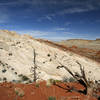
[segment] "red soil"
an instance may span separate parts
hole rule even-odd
[[[56,98],[56,100],[86,100],[87,96],[82,94],[83,93],[73,92],[69,92],[66,90],[54,85],[50,86],[48,86],[47,87],[46,82],[43,82],[39,83],[39,86],[34,83],[30,84],[20,84],[8,83],[4,82],[6,83],[1,83],[0,86],[0,100],[50,100],[47,98],[51,97],[51,96]],[[67,85],[73,87],[74,87],[80,90],[81,88],[81,90],[84,89],[80,84],[76,83],[56,83],[60,86],[62,86],[62,87],[67,89]],[[15,93],[15,88],[18,88],[25,93],[24,94],[21,98],[21,96],[17,96],[16,91]],[[97,100],[93,97],[91,97],[87,100]]]

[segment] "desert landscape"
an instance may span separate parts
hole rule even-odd
[[[47,40],[40,39],[36,39],[26,34],[24,35],[20,35],[17,33],[13,31],[4,30],[0,30],[0,94],[1,100],[34,100],[86,100],[99,100],[100,98],[100,62],[100,41],[99,39],[92,41],[94,40],[76,40],[78,39],[58,42],[54,42]]]
[[[100,0],[0,0],[0,100],[100,100]]]
[[[70,50],[71,50],[76,53],[81,54],[79,55],[85,56],[94,60],[100,62],[100,39],[99,38],[95,40],[90,40],[78,39],[74,39],[66,40],[58,42],[58,44],[60,44],[70,48]]]

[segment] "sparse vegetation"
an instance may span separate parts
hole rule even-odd
[[[50,54],[49,54],[46,56],[50,57]]]
[[[40,85],[38,84],[40,83],[35,83],[37,84],[35,85],[38,89]]]
[[[16,95],[15,100],[17,100],[18,95],[19,97],[23,97],[24,95],[24,91],[20,88],[15,88],[15,91]]]
[[[68,82],[75,82],[76,81],[73,77],[69,77],[71,78],[68,78]]]
[[[13,72],[16,74],[17,76],[17,72]]]
[[[12,53],[7,54],[10,56],[12,56]]]
[[[47,100],[56,100],[56,97],[51,96],[47,98],[49,99]]]
[[[22,74],[17,75],[20,77],[21,77],[24,75]]]
[[[4,69],[3,68],[2,73],[4,73],[8,70]]]
[[[4,76],[3,81],[7,81],[7,78],[5,77]]]
[[[14,70],[14,68],[11,68],[11,70]]]
[[[98,100],[98,94],[97,96],[96,91],[98,91],[98,85],[96,83],[95,84],[93,80],[91,81],[87,79],[85,74],[84,67],[82,67],[82,66],[77,60],[76,63],[79,64],[81,73],[81,75],[73,73],[68,67],[63,65],[64,64],[58,63],[62,66],[58,66],[57,69],[61,68],[65,68],[66,71],[70,73],[68,74],[71,74],[73,78],[72,78],[70,78],[71,83],[73,80],[74,82],[73,77],[77,82],[78,82],[82,85],[83,85],[85,89],[82,91],[80,89],[80,91],[72,87],[67,87],[69,88],[68,91],[74,91],[82,93],[85,95],[87,95],[87,100],[89,100],[89,98],[93,96],[97,98]],[[94,91],[95,89],[95,93]],[[56,84],[56,86],[57,86],[57,85]],[[60,86],[59,85],[59,87],[60,87]],[[61,88],[62,88],[62,87],[61,86]]]
[[[22,81],[26,81],[30,79],[26,76],[24,75],[23,75],[22,76]]]

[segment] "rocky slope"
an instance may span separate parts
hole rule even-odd
[[[66,40],[58,42],[56,42],[60,45],[62,45],[68,48],[70,48],[70,50],[82,56],[84,56],[94,60],[98,62],[100,62],[100,39],[99,38],[95,40],[90,40],[78,39],[74,39]]]
[[[75,45],[80,48],[85,48],[97,50],[100,50],[100,39],[92,40],[76,39],[71,39],[67,40],[64,40],[57,43],[61,44],[66,45],[69,47],[73,46],[74,45]]]
[[[84,67],[86,74],[87,78],[93,79],[100,80],[100,75],[99,77],[100,71],[100,63],[98,63],[85,57],[80,56],[68,50],[62,50],[61,47],[55,47],[52,42],[49,46],[47,42],[42,42],[27,35],[19,35],[15,33],[17,32],[12,32],[5,30],[0,30],[0,82],[4,81],[23,82],[23,83],[28,82],[28,83],[32,81],[33,79],[33,74],[34,62],[33,64],[34,58],[34,51],[33,53],[34,49],[36,53],[36,62],[37,68],[36,72],[39,79],[43,80],[52,79],[62,80],[63,79],[66,77],[71,77],[68,72],[64,69],[57,69],[57,66],[61,65],[59,63],[59,62],[66,66],[71,70],[74,72],[76,72],[80,73],[80,68],[78,64],[75,62],[77,61]]]

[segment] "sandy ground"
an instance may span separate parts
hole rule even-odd
[[[76,83],[56,83],[60,86],[63,87],[63,88],[61,88],[57,86],[53,85],[49,86],[46,85],[46,82],[39,82],[41,83],[36,84],[38,83],[34,84],[36,83],[28,84],[21,84],[5,83],[1,83],[0,86],[0,100],[87,100],[87,98],[87,96],[81,93],[75,92],[70,92],[68,91],[66,86],[67,86],[76,87],[74,88],[81,90],[79,89],[84,90],[84,86],[83,88],[80,84]],[[90,97],[88,100],[98,100],[94,97]],[[64,88],[65,88],[66,89],[62,89]],[[49,98],[54,98],[52,99]]]

